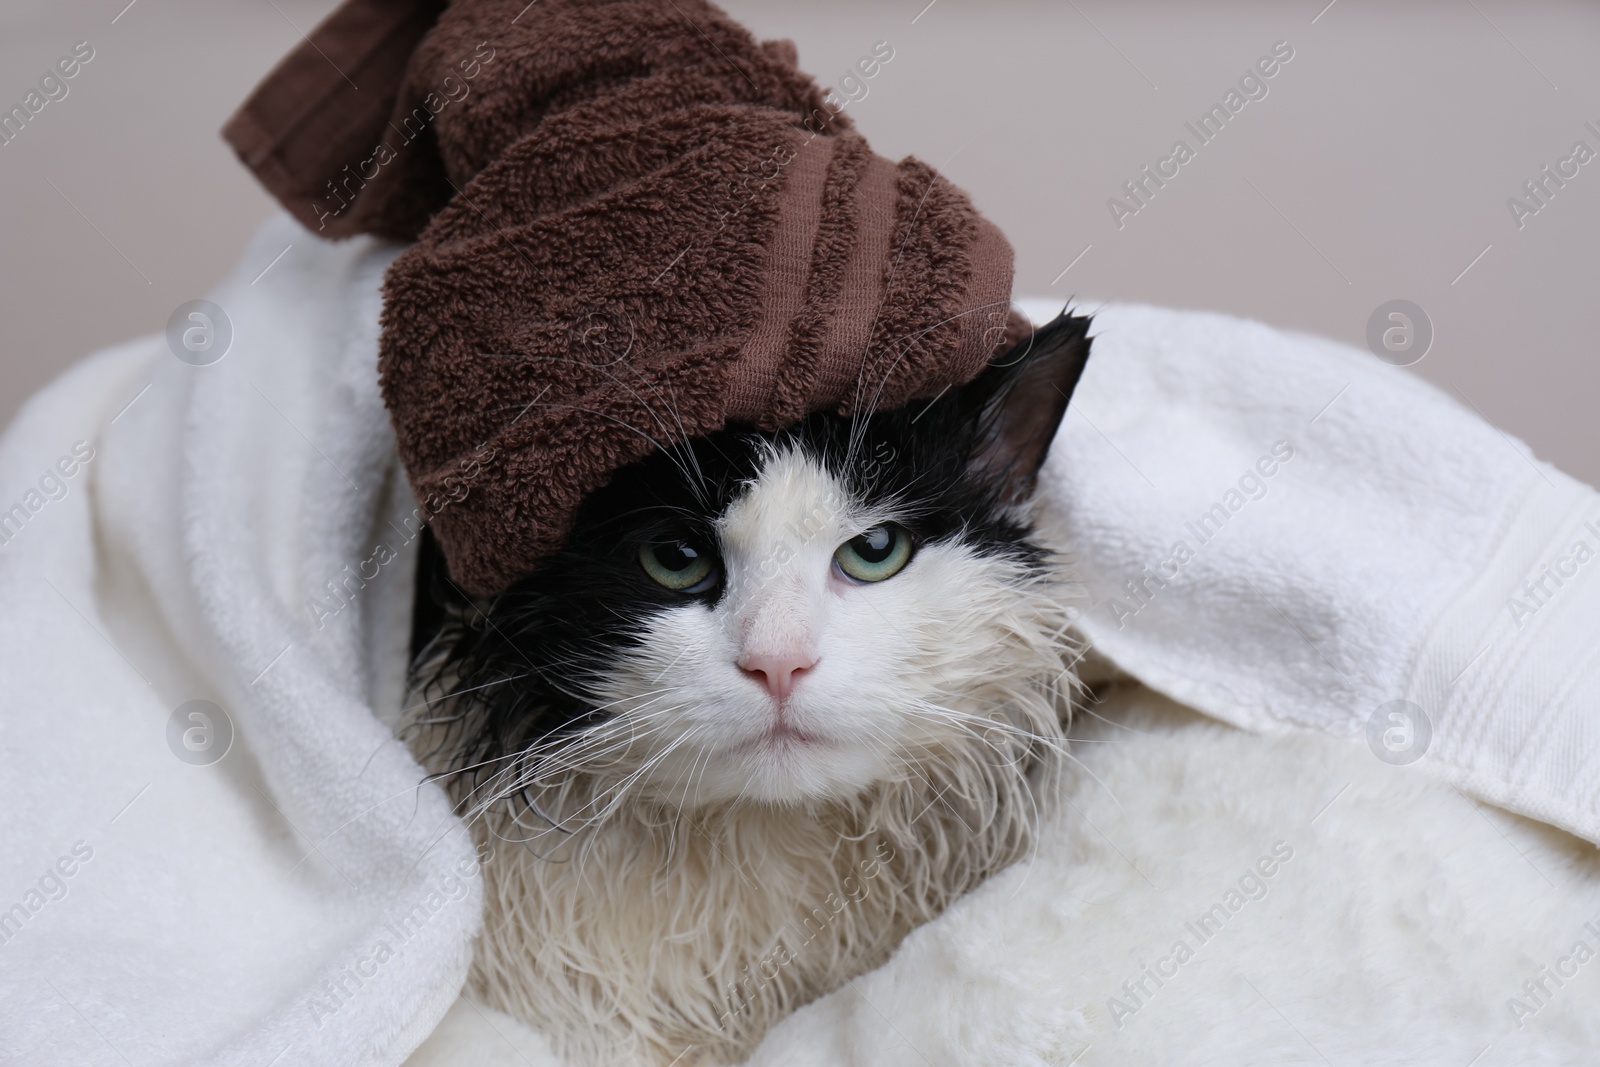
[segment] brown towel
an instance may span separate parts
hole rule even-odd
[[[364,232],[413,241],[387,276],[379,368],[402,459],[458,583],[474,594],[499,592],[561,547],[578,504],[619,468],[659,448],[732,425],[783,428],[811,412],[889,409],[974,378],[1006,336],[1013,255],[1003,236],[930,167],[911,159],[895,164],[874,154],[797,67],[789,42],[761,42],[704,0],[463,0],[442,9],[436,0],[351,0],[268,78],[224,131],[247,164],[308,228],[334,238]]]

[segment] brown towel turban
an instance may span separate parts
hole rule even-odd
[[[224,134],[272,192],[312,231],[335,238],[365,232],[414,242],[388,271],[379,367],[403,462],[458,583],[473,594],[493,594],[531,572],[563,543],[578,504],[618,469],[657,448],[736,424],[779,429],[812,412],[888,409],[973,379],[1007,336],[1012,249],[960,191],[916,159],[896,164],[874,154],[796,64],[789,42],[760,42],[705,0],[351,0],[275,70],[230,123]]]

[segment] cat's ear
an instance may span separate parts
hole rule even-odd
[[[1001,483],[1004,503],[1020,503],[1032,494],[1040,470],[1086,364],[1090,352],[1089,317],[1074,316],[1064,309],[1055,319],[1025,336],[991,361],[990,366],[969,386],[981,404],[980,441],[973,463],[983,477]]]

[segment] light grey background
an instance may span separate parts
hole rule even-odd
[[[914,0],[732,0],[726,7],[762,37],[793,37],[804,67],[824,83],[837,83],[881,39],[896,53],[849,111],[882,154],[918,154],[965,188],[1017,245],[1020,291],[1144,301],[1237,313],[1362,344],[1369,314],[1388,299],[1408,298],[1426,309],[1437,331],[1431,353],[1412,370],[1437,383],[1574,475],[1600,484],[1600,435],[1590,410],[1600,389],[1597,361],[1600,159],[1586,166],[1519,230],[1506,202],[1581,139],[1600,152],[1600,73],[1600,6],[1573,2],[1320,0],[1290,3]],[[0,148],[0,420],[61,369],[98,346],[160,329],[176,305],[204,294],[236,261],[246,237],[273,208],[219,138],[216,131],[261,75],[334,5],[328,0],[84,0],[7,0],[0,10],[0,103],[15,103],[76,40],[90,40],[97,55],[16,141]],[[1105,202],[1186,132],[1278,40],[1296,54],[1255,100],[1119,230]]]

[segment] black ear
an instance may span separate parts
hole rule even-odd
[[[1002,501],[1017,504],[1032,495],[1039,473],[1091,351],[1090,318],[1071,315],[1065,308],[1055,319],[1026,336],[992,360],[989,367],[968,387],[981,401],[980,440],[973,464],[988,478],[1002,484]]]

